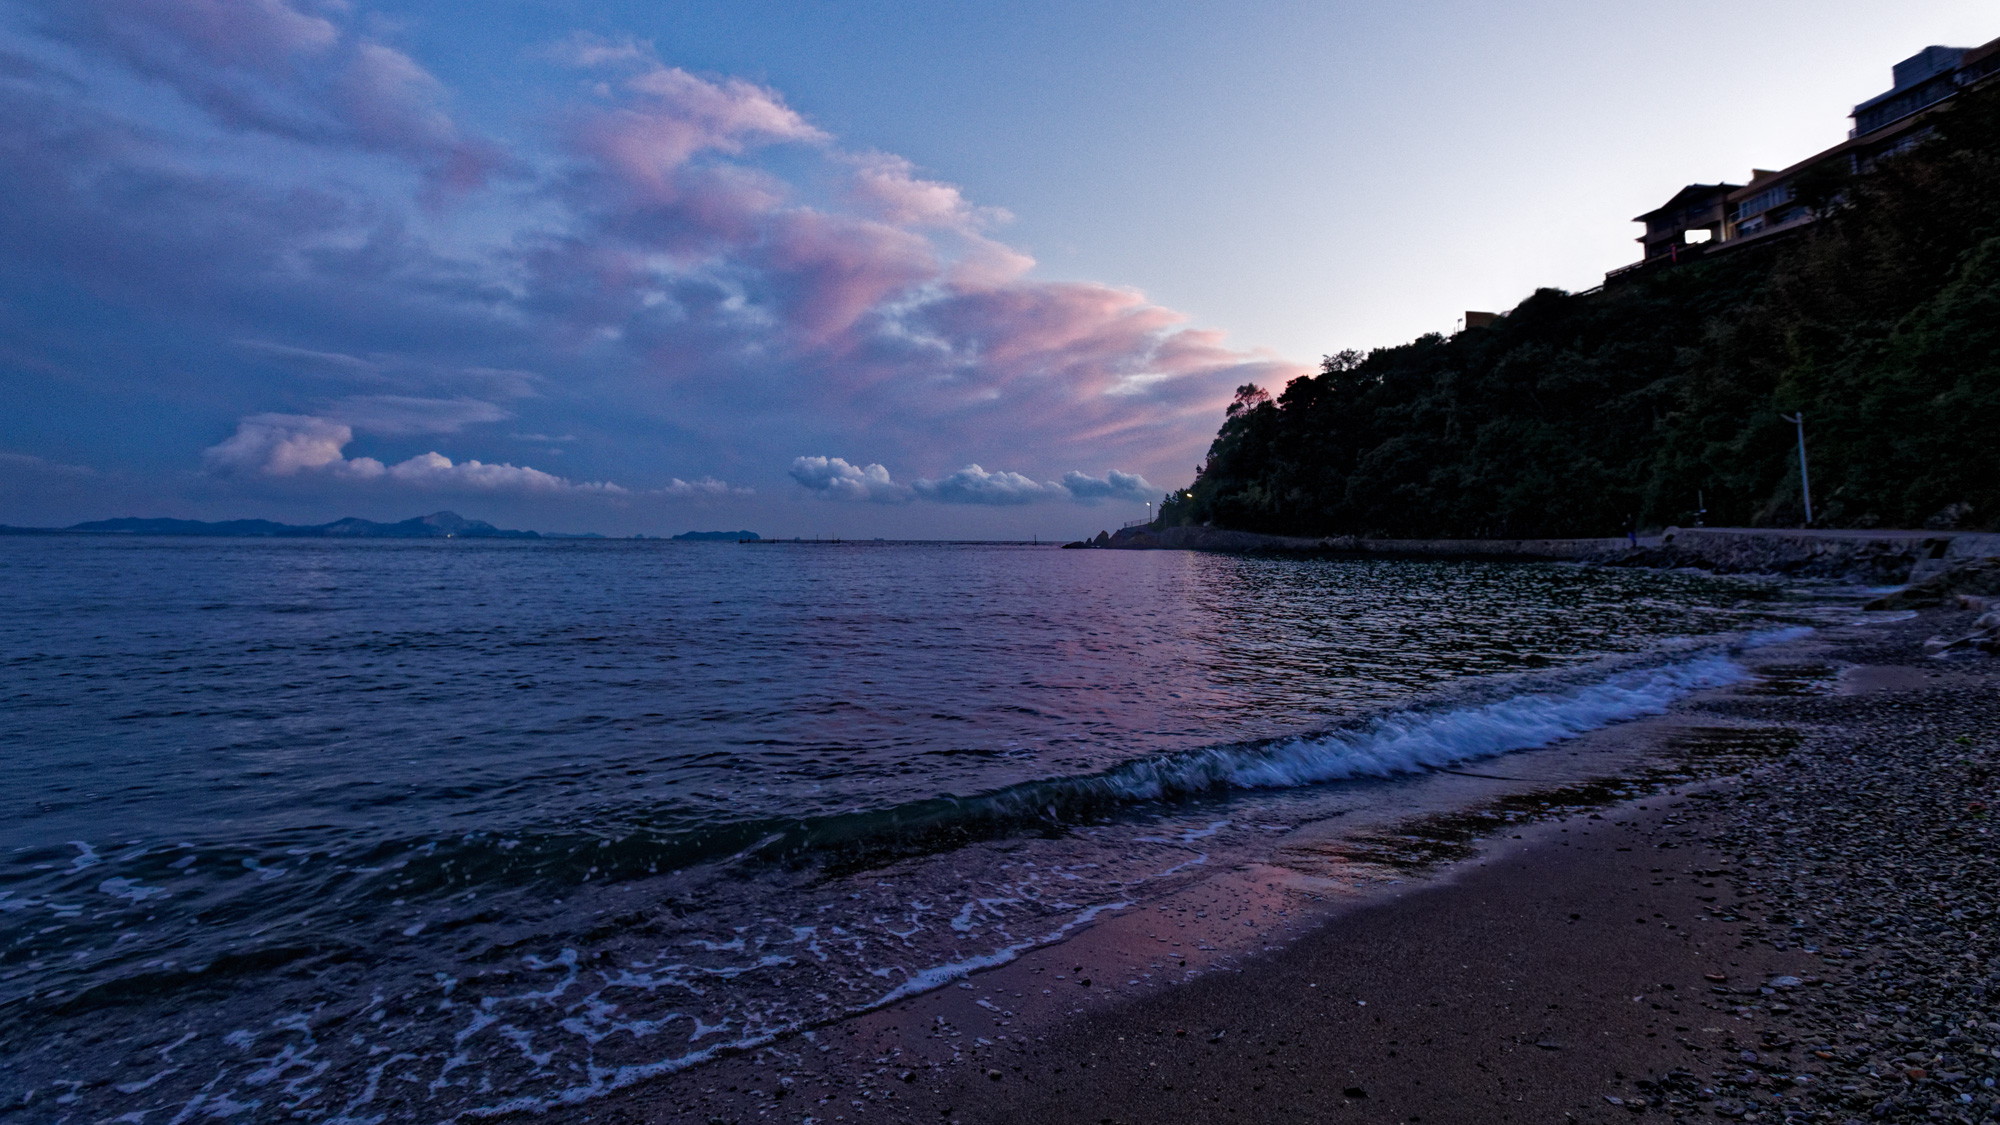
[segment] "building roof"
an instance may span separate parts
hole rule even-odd
[[[1933,45],[1895,65],[1892,70],[1893,88],[1856,105],[1849,116],[1858,119],[1865,111],[1938,77],[1972,66],[2000,51],[2000,38],[1977,47],[1964,48]]]
[[[1925,115],[1918,114],[1906,117],[1873,132],[1849,139],[1777,171],[1755,169],[1749,185],[1730,192],[1729,203],[1739,202],[1770,184],[1790,177],[1806,169],[1857,148],[1868,146],[1916,127],[1926,121]]]
[[[1684,187],[1660,207],[1636,217],[1633,222],[1648,222],[1652,217],[1671,211],[1686,209],[1695,199],[1732,191],[1741,185],[1726,183],[1716,184],[1691,184]]]

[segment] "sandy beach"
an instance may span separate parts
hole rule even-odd
[[[1988,657],[1943,662],[1925,655],[1923,640],[1964,628],[1971,614],[1935,612],[1896,621],[1892,614],[1747,656],[1758,681],[1692,698],[1672,712],[1436,779],[1462,788],[1460,814],[1328,827],[1178,896],[1109,917],[1082,934],[877,1012],[624,1089],[554,1115],[589,1122],[885,1121],[1058,1122],[1352,1121],[1440,1123],[1610,1121],[1640,1115],[1774,1121],[1994,1121],[2000,1101],[2000,955],[1990,811],[2000,767],[2000,682]]]

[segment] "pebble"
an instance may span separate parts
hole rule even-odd
[[[1811,976],[1774,975],[1760,987],[1711,989],[1709,1017],[1758,1046],[1734,1053],[1737,1070],[1713,1072],[1704,1082],[1685,1070],[1658,1077],[1642,1087],[1670,1117],[1715,1116],[1781,1122],[1994,1124],[2000,1117],[2000,961],[2000,825],[1988,810],[2000,801],[2000,660],[1974,656],[1952,668],[1994,678],[1857,695],[1743,697],[1713,707],[1737,718],[1778,722],[1808,736],[1787,758],[1712,792],[1679,824],[1734,861],[1719,876],[1743,899],[1730,907],[1746,942],[1761,943],[1824,966]],[[1869,640],[1844,642],[1846,662],[1939,669],[1921,648],[1924,635],[1964,629],[1970,616],[1932,613],[1907,624],[1875,627]],[[1708,971],[1706,980],[1721,986],[1726,975]]]

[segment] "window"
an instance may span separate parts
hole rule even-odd
[[[1759,214],[1790,201],[1793,197],[1793,190],[1791,184],[1783,183],[1759,193],[1741,202],[1736,209],[1736,217],[1740,221]]]

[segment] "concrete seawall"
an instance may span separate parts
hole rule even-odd
[[[1811,530],[1720,528],[1671,528],[1660,535],[1640,537],[1636,549],[1628,538],[1482,540],[1468,539],[1417,540],[1279,536],[1202,527],[1140,528],[1119,531],[1106,545],[1114,549],[1168,549],[1361,557],[1590,561],[1613,565],[1696,568],[1729,573],[1772,573],[1893,584],[1919,580],[1966,559],[2000,557],[2000,534],[1940,531]]]

